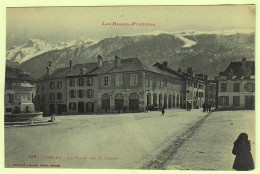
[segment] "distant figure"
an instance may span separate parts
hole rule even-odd
[[[244,171],[253,170],[254,168],[254,164],[251,152],[251,147],[250,142],[248,139],[248,135],[245,133],[241,133],[238,137],[236,141],[234,142],[234,146],[232,152],[236,157],[233,165],[233,169],[234,169],[238,171]]]
[[[203,112],[207,111],[206,110],[206,106],[207,108],[206,103],[204,103],[203,106]]]
[[[20,111],[16,105],[15,107],[14,114],[20,113]]]
[[[107,107],[105,107],[105,112],[107,115]]]
[[[162,116],[164,116],[165,111],[164,107],[162,107],[161,112],[162,112]]]
[[[127,109],[127,106],[124,106],[123,111],[124,109],[124,113],[126,113]]]
[[[25,111],[26,113],[30,113],[29,106],[26,106],[26,110]]]
[[[211,106],[212,105],[208,104],[207,109],[207,110],[210,114],[211,110]]]
[[[148,106],[145,107],[145,112],[148,112]]]
[[[187,111],[191,111],[191,105],[189,101],[187,104]]]

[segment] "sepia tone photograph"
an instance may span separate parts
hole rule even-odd
[[[256,12],[255,5],[228,5],[172,6],[136,6],[26,7],[6,7],[6,44],[4,104],[4,168],[101,169],[190,170],[250,171],[255,169],[255,48]]]

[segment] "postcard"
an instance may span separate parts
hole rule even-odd
[[[6,7],[6,33],[4,93],[3,123],[4,139],[4,169],[121,169],[188,171],[256,171],[256,131],[255,96],[256,8],[255,4],[238,4],[236,5],[147,5],[109,6],[40,6]]]

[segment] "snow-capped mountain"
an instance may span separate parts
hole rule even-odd
[[[49,51],[54,50],[59,50],[79,45],[84,45],[84,47],[91,46],[91,45],[96,43],[96,41],[90,40],[83,37],[78,40],[76,40],[66,43],[67,42],[62,42],[52,45],[42,40],[36,39],[30,39],[26,44],[19,46],[14,46],[7,50],[6,53],[6,58],[10,64],[10,62],[15,62],[19,64],[20,64],[34,57],[42,54]]]
[[[195,73],[203,73],[213,77],[215,75],[220,71],[227,67],[231,61],[241,61],[242,57],[246,57],[249,60],[254,60],[255,38],[254,32],[245,32],[237,33],[233,31],[203,32],[195,31],[183,31],[173,33],[153,32],[155,33],[124,36],[118,36],[101,40],[98,42],[87,42],[83,40],[84,45],[81,41],[73,41],[64,45],[64,43],[60,43],[57,48],[41,54],[30,59],[20,64],[19,67],[24,71],[29,72],[36,78],[38,78],[44,74],[49,61],[52,61],[52,69],[53,71],[58,68],[69,66],[69,62],[71,59],[74,65],[80,63],[95,62],[97,55],[102,55],[104,60],[113,60],[115,55],[125,58],[137,57],[148,64],[152,64],[157,62],[168,61],[168,64],[171,68],[176,69],[180,68],[184,70],[189,66],[193,67]]]

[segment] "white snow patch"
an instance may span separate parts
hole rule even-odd
[[[182,40],[183,42],[184,40],[184,44],[185,43],[183,47],[188,48],[186,47],[190,47],[197,44],[195,43],[197,42],[188,39],[183,36],[179,34],[176,34],[175,36]]]

